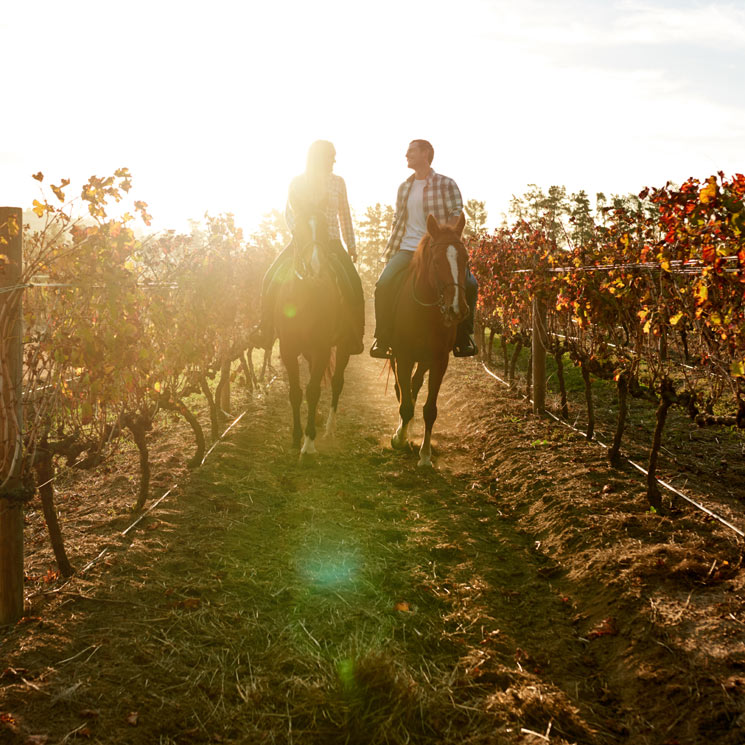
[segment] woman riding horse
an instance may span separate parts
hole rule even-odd
[[[419,466],[431,466],[431,433],[437,414],[437,396],[450,359],[449,355],[454,343],[458,325],[469,313],[466,297],[466,275],[468,256],[461,239],[465,218],[462,212],[455,226],[440,225],[435,217],[430,214],[427,219],[427,232],[420,241],[397,299],[391,344],[392,354],[391,365],[395,374],[400,417],[399,426],[391,441],[394,448],[404,448],[407,444],[408,425],[413,417],[416,398],[423,382],[425,372],[429,371],[427,399],[423,408],[425,434],[420,450]]]
[[[343,179],[332,174],[335,152],[333,144],[318,140],[309,149],[306,171],[290,184],[286,219],[293,232],[293,239],[267,272],[264,280],[261,325],[252,340],[256,346],[270,347],[276,331],[280,341],[280,354],[288,373],[290,399],[293,412],[293,446],[300,447],[303,432],[300,419],[302,396],[298,356],[303,355],[309,363],[310,375],[306,390],[308,415],[301,455],[315,454],[316,425],[315,419],[322,377],[330,371],[331,349],[337,347],[331,376],[332,398],[326,433],[333,434],[338,403],[350,354],[363,352],[364,302],[360,280],[352,261],[356,256],[351,218]],[[339,218],[349,252],[344,251],[339,236]]]
[[[346,318],[345,343],[351,355],[363,352],[364,314],[364,299],[361,281],[354,265],[357,256],[354,233],[344,180],[332,172],[336,154],[333,143],[320,139],[309,147],[305,172],[293,180],[290,186],[285,215],[288,227],[295,234],[298,207],[305,212],[314,211],[324,216],[328,232],[327,247],[347,309]],[[273,313],[279,288],[293,275],[294,239],[278,256],[266,272],[262,285],[261,319],[251,338],[251,343],[256,347],[271,348],[276,337],[273,321]],[[348,249],[342,246],[341,233]]]

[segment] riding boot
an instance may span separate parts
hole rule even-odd
[[[457,329],[455,342],[452,350],[455,357],[463,357],[474,356],[478,354],[478,348],[475,342],[473,331],[473,318],[472,314],[459,324]]]
[[[273,322],[273,314],[277,291],[278,283],[269,281],[264,289],[261,300],[261,316],[259,322],[249,335],[249,343],[254,347],[258,348],[271,349],[274,343],[275,336]]]
[[[375,314],[376,318],[375,339],[369,353],[373,358],[386,359],[391,358],[390,341],[391,334],[390,327],[392,324],[390,302],[385,296],[386,294],[380,286],[376,286],[375,295]]]
[[[350,355],[354,355],[361,354],[364,350],[363,336],[364,334],[364,304],[355,303],[355,307],[347,308],[349,320],[346,326],[346,333],[345,335],[346,347]]]

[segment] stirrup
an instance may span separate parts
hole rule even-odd
[[[456,341],[452,350],[454,357],[466,357],[478,355],[478,348],[473,337],[470,333],[465,339]]]
[[[392,359],[392,353],[389,346],[386,344],[381,343],[377,338],[373,344],[369,352],[371,357],[381,359]]]

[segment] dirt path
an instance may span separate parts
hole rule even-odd
[[[322,443],[315,464],[299,464],[289,445],[289,406],[282,382],[251,404],[249,412],[203,468],[137,528],[127,552],[113,552],[84,578],[76,580],[5,637],[0,708],[7,718],[0,741],[65,743],[81,737],[105,743],[537,743],[732,744],[745,741],[745,593],[740,573],[742,547],[718,527],[686,512],[672,520],[647,513],[641,486],[630,473],[608,471],[601,453],[564,430],[531,416],[523,402],[500,389],[473,361],[454,362],[446,378],[435,435],[436,471],[417,470],[414,452],[394,453],[387,445],[397,419],[395,399],[378,362],[360,356],[350,364],[336,441]]]

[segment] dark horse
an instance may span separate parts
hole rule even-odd
[[[392,439],[392,446],[396,449],[406,447],[408,425],[413,417],[416,398],[422,385],[425,373],[429,371],[427,399],[423,407],[425,434],[419,452],[419,466],[431,466],[431,432],[437,416],[437,397],[449,360],[449,355],[454,343],[458,323],[466,317],[469,311],[465,295],[465,275],[468,257],[461,238],[466,218],[461,214],[455,226],[440,225],[433,215],[427,217],[427,232],[420,241],[398,296],[394,319],[391,365],[395,375],[397,396],[399,401],[400,424]]]
[[[279,289],[274,311],[274,323],[280,343],[280,354],[288,374],[290,399],[293,415],[292,443],[294,447],[301,447],[302,429],[300,411],[303,394],[300,382],[299,356],[303,355],[309,364],[310,374],[306,389],[308,413],[301,455],[315,455],[316,414],[322,380],[327,372],[331,375],[332,402],[325,432],[330,436],[335,430],[337,406],[344,381],[344,372],[350,356],[345,344],[343,330],[344,312],[341,295],[328,248],[328,239],[325,221],[321,210],[297,210],[293,240],[293,261],[291,271]],[[332,347],[336,347],[335,362],[331,363]]]

